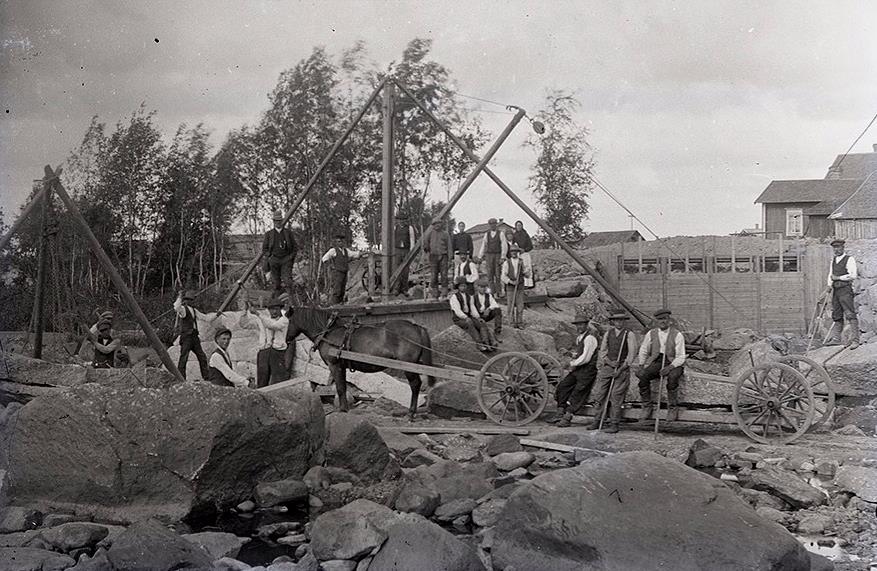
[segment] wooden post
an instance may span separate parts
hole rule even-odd
[[[375,274],[376,264],[375,255],[372,251],[368,253],[367,268],[367,279],[368,293],[369,299],[373,299],[375,294]]]
[[[47,256],[47,224],[49,213],[49,204],[51,200],[51,187],[53,183],[48,176],[42,181],[43,189],[43,200],[41,200],[41,216],[40,221],[37,276],[35,287],[33,310],[34,322],[34,339],[33,358],[38,359],[42,358],[44,324],[45,291]]]
[[[716,329],[715,308],[715,297],[714,292],[715,280],[714,276],[716,268],[715,263],[715,237],[713,237],[712,263],[709,263],[706,253],[707,253],[705,241],[704,244],[704,258],[705,270],[707,273],[709,288],[708,287],[709,310],[709,319],[711,329]]]
[[[731,273],[736,273],[736,252],[735,235],[731,234],[730,238],[731,250]]]
[[[783,235],[784,234],[780,233],[778,242],[779,260],[779,272],[783,274],[784,270],[783,266],[784,264],[783,254],[784,244],[783,239]]]
[[[381,209],[382,217],[381,240],[382,297],[386,301],[390,298],[392,268],[394,249],[394,230],[395,226],[394,213],[393,179],[394,175],[393,169],[394,153],[393,126],[395,90],[394,82],[387,82],[384,87],[383,114],[383,150],[382,205]]]
[[[168,371],[179,381],[185,381],[177,367],[170,357],[149,321],[108,256],[93,233],[76,205],[67,193],[57,176],[61,169],[53,173],[50,166],[46,164],[45,171],[48,180],[55,176],[54,188],[78,227],[80,232],[89,244],[92,251],[114,284],[126,304],[145,333],[151,345]]]

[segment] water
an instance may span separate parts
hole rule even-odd
[[[801,536],[795,536],[808,551],[825,557],[832,561],[844,560],[847,561],[857,561],[860,559],[858,556],[846,553],[837,543],[834,538],[823,537]]]

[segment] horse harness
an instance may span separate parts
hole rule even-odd
[[[355,315],[350,321],[339,323],[339,317],[337,312],[333,312],[327,322],[325,327],[316,337],[311,348],[312,352],[318,351],[321,344],[327,342],[325,336],[337,327],[343,325],[345,330],[341,345],[337,347],[330,343],[330,344],[336,351],[335,357],[340,359],[340,353],[345,350],[349,350],[350,346],[350,340],[354,332],[363,325]],[[350,366],[349,370],[354,370]]]

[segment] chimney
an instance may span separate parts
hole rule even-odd
[[[837,179],[841,178],[840,176],[841,172],[839,167],[833,164],[833,165],[829,167],[828,171],[825,178],[828,179]]]
[[[872,146],[874,152],[877,152],[877,143],[873,143]]]

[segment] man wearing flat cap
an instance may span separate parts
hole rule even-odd
[[[293,267],[296,251],[296,244],[291,230],[283,225],[284,215],[279,209],[273,212],[273,223],[274,227],[265,233],[262,249],[263,255],[262,260],[266,281],[272,282],[275,297],[280,295],[283,290],[284,283],[287,291],[292,296],[292,281]]]
[[[490,218],[488,221],[488,231],[484,234],[479,248],[478,261],[483,260],[486,265],[486,276],[489,282],[491,293],[497,296],[501,296],[501,285],[500,278],[502,261],[506,258],[508,244],[505,235],[497,226],[498,223],[496,218]]]
[[[638,358],[640,369],[636,374],[639,380],[638,386],[643,405],[640,420],[647,420],[651,418],[655,405],[655,399],[652,394],[651,385],[652,380],[666,378],[668,410],[667,421],[675,421],[678,417],[678,387],[684,372],[683,366],[687,356],[684,338],[681,332],[671,324],[671,311],[667,309],[660,309],[653,314],[657,326],[647,332],[640,346]]]
[[[207,321],[207,316],[191,306],[196,296],[196,292],[190,291],[180,292],[173,305],[177,318],[179,333],[180,356],[178,362],[178,368],[183,378],[186,379],[186,368],[190,351],[195,354],[198,361],[202,379],[207,380],[209,375],[208,366],[208,360],[200,341],[198,320]]]
[[[635,334],[624,326],[629,317],[622,309],[614,309],[609,317],[610,327],[603,336],[598,355],[598,372],[595,384],[593,401],[597,410],[597,415],[589,428],[594,429],[602,428],[609,433],[618,433],[622,414],[622,405],[630,383],[631,367],[637,354],[637,342]]]
[[[450,234],[445,227],[446,221],[439,219],[434,219],[431,224],[431,228],[423,243],[423,251],[428,257],[430,272],[430,292],[433,298],[446,296],[448,292],[448,272],[449,258],[452,253],[452,240]],[[441,289],[440,294],[438,288],[440,284]]]
[[[845,253],[845,240],[837,239],[830,243],[834,250],[834,255],[827,279],[827,284],[832,296],[832,316],[833,322],[831,330],[832,335],[827,344],[832,345],[840,345],[842,341],[842,335],[845,318],[849,327],[849,341],[848,346],[851,350],[859,347],[859,327],[855,305],[853,298],[853,281],[858,277],[856,261],[853,256]]]
[[[209,373],[208,378],[209,382],[218,386],[235,387],[239,387],[243,388],[248,386],[250,380],[234,371],[232,361],[228,349],[232,335],[231,331],[225,326],[220,326],[214,333],[214,339],[216,347],[211,355],[209,362]]]
[[[587,401],[597,375],[597,353],[600,332],[599,328],[594,322],[584,315],[577,315],[573,322],[579,333],[576,339],[576,348],[577,356],[569,362],[570,371],[558,384],[555,391],[555,396],[558,408],[558,416],[548,422],[557,422],[559,427],[569,427],[573,416]]]
[[[329,301],[329,305],[335,305],[343,303],[346,292],[346,286],[348,277],[349,265],[350,260],[359,258],[362,254],[358,251],[346,247],[346,234],[339,232],[334,235],[334,245],[321,257],[321,265],[326,265],[329,271],[331,290]]]
[[[112,333],[112,312],[109,318],[102,314],[96,325],[90,330],[86,334],[93,347],[94,351],[92,362],[92,368],[114,368],[116,353],[121,344],[120,340],[115,338]]]

